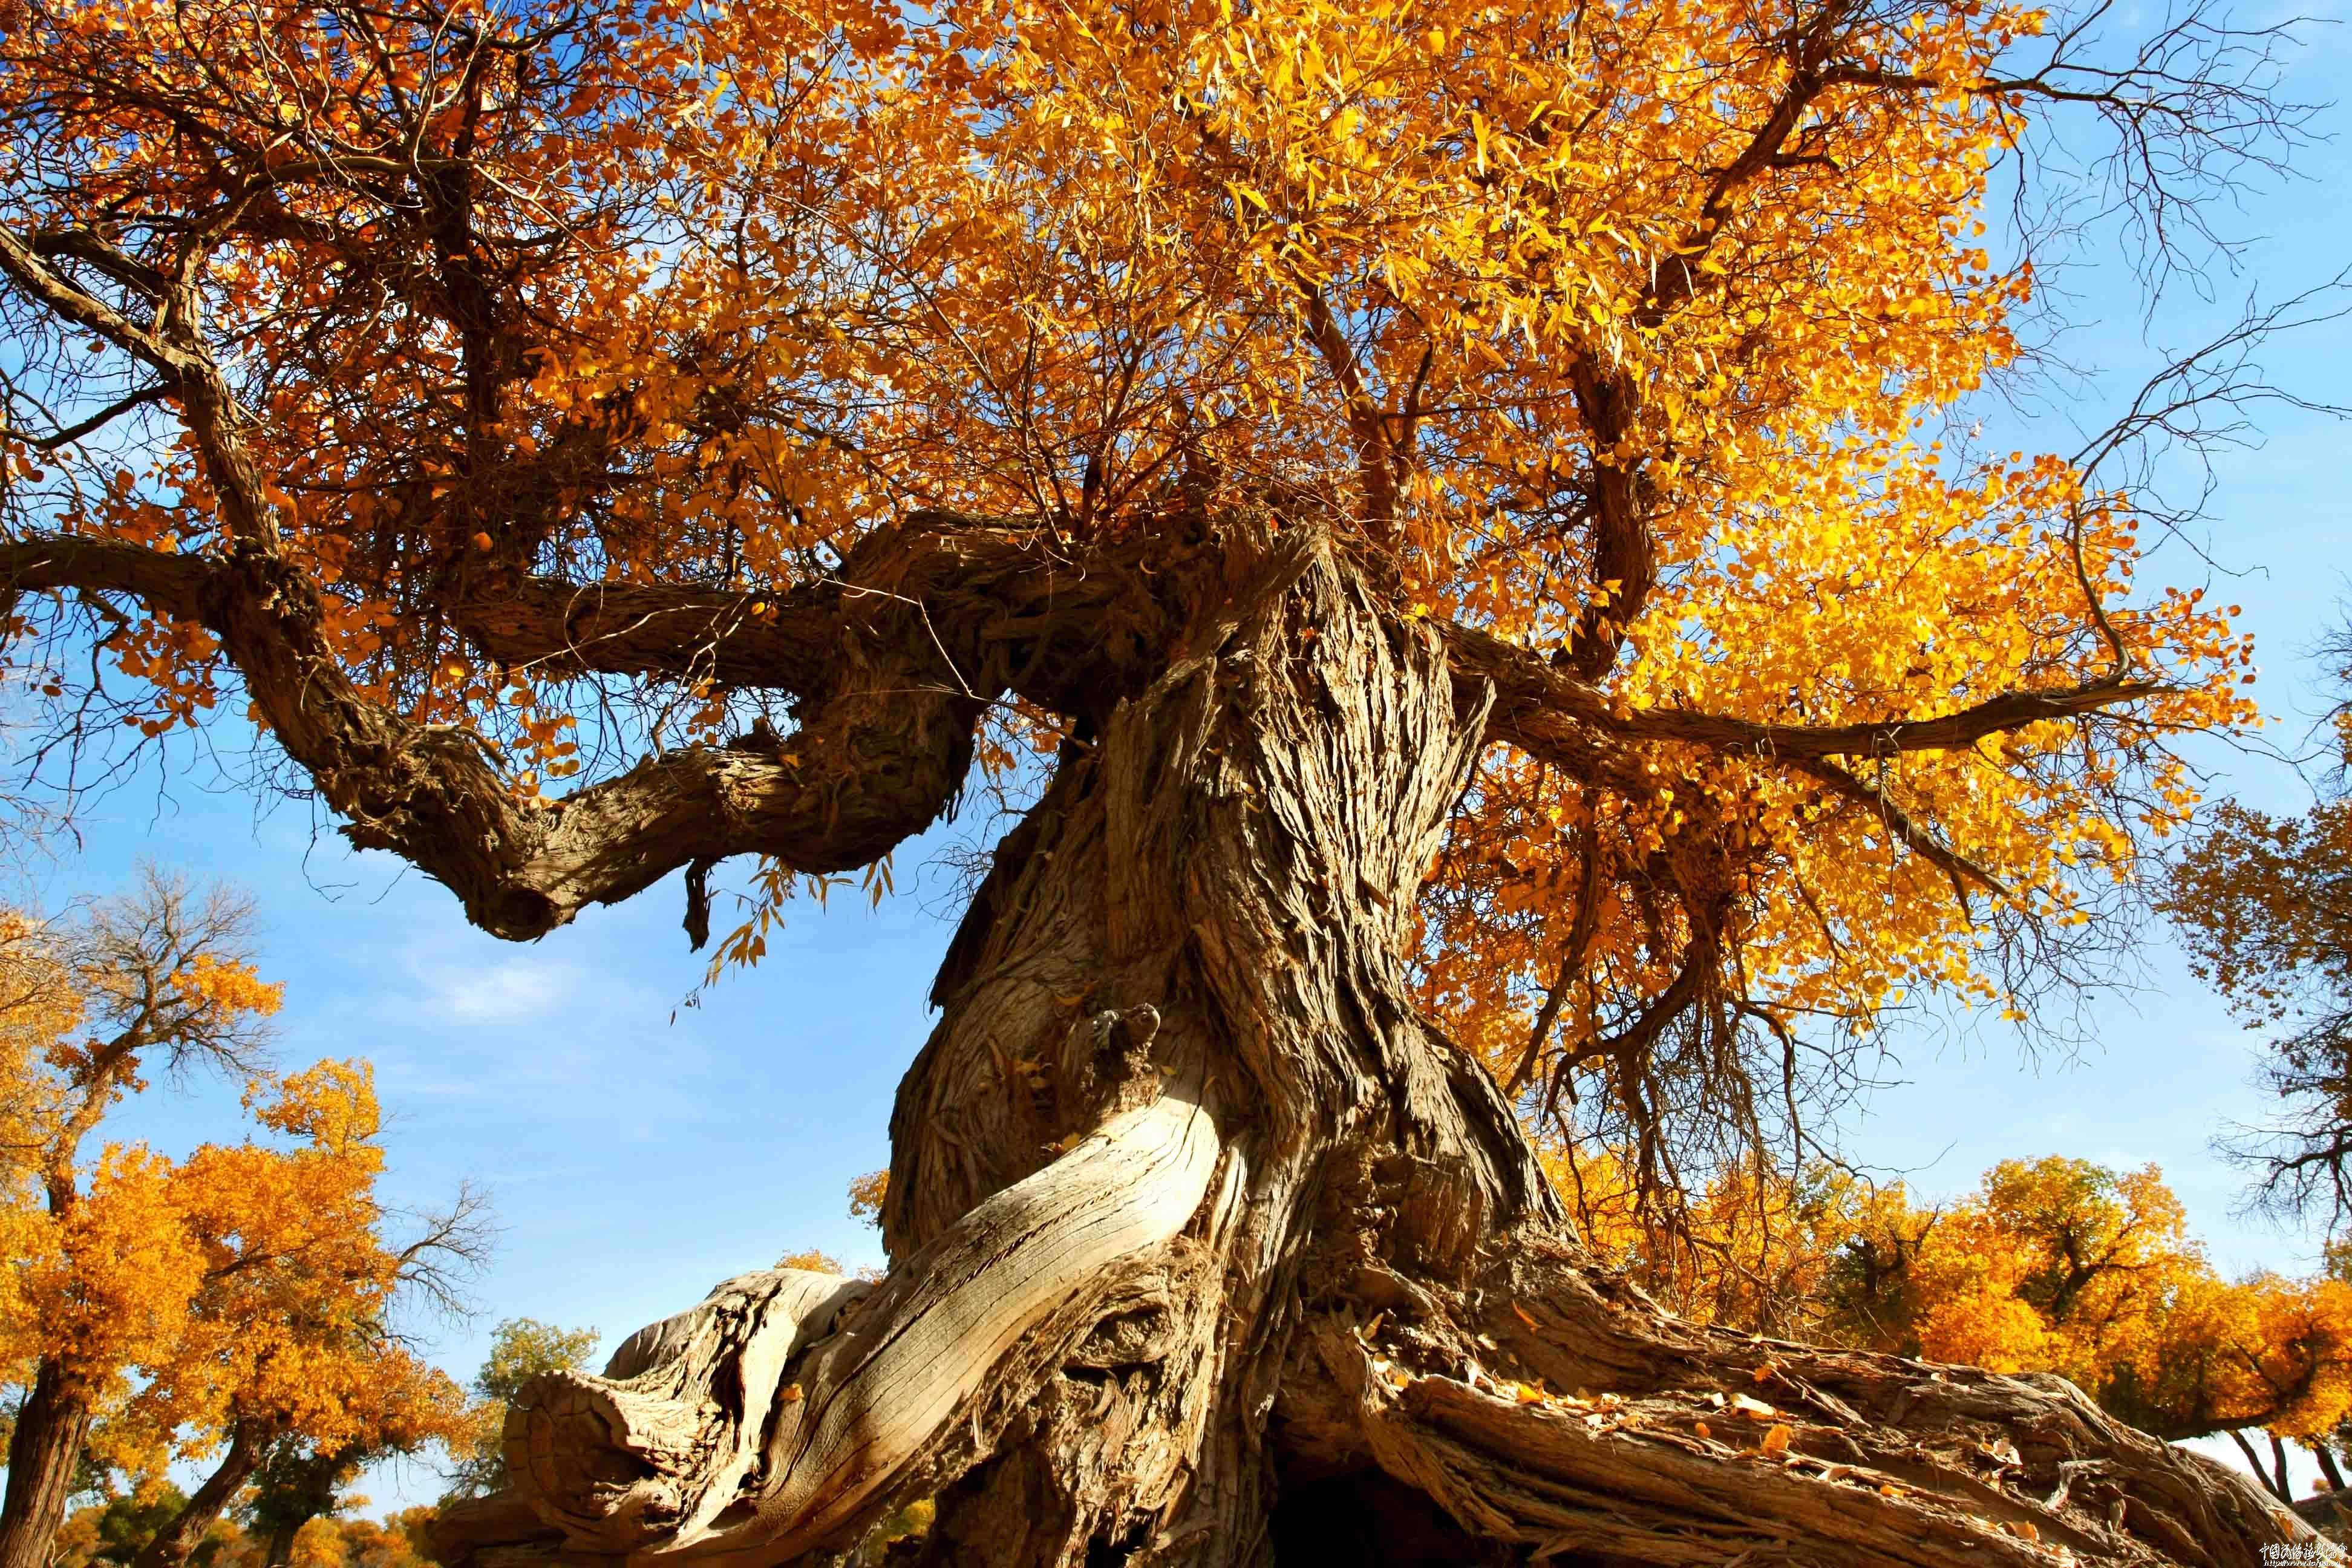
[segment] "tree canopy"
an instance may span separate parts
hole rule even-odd
[[[1947,416],[2017,364],[2035,256],[1986,233],[1994,186],[2053,113],[2109,126],[2118,187],[2163,216],[2292,142],[2294,113],[2263,97],[2278,40],[2190,10],[2132,51],[2027,5],[1805,4],[1479,12],[1408,4],[1018,6],[144,6],[28,0],[8,14],[0,271],[21,363],[9,372],[7,575],[20,660],[85,735],[100,713],[143,734],[197,721],[230,684],[367,844],[417,858],[494,931],[527,936],[679,866],[761,855],[761,890],[867,864],[951,796],[962,763],[825,812],[882,739],[810,726],[773,755],[719,749],[772,699],[817,699],[843,619],[928,595],[944,729],[1012,686],[980,759],[995,767],[1072,731],[1076,678],[995,659],[1033,605],[967,655],[944,584],[975,595],[1020,563],[1134,554],[1202,509],[1259,504],[1343,520],[1404,604],[1441,626],[1461,678],[1496,684],[1496,740],[1423,900],[1426,1005],[1513,1082],[1575,1086],[1588,1132],[1630,1132],[1646,1169],[1715,1128],[1751,1140],[1834,1072],[1835,1037],[1916,986],[2021,1007],[2193,794],[2163,737],[2245,718],[2246,641],[2200,592],[2141,580],[2137,504],[2098,443],[2072,455],[1984,449]],[[1070,635],[1108,647],[1152,627],[1072,605]],[[87,637],[114,674],[94,686],[63,658]],[[739,807],[678,820],[715,790]],[[723,951],[756,953],[756,918]]]
[[[1684,1229],[1660,1226],[1640,1210],[1621,1162],[1593,1151],[1562,1176],[1584,1233],[1677,1310],[1704,1322],[2002,1371],[2061,1373],[2134,1425],[2168,1438],[2261,1432],[2329,1455],[2352,1408],[2352,1288],[2336,1268],[2299,1279],[2263,1270],[2232,1280],[2214,1268],[2155,1166],[2120,1172],[2064,1155],[2000,1162],[1975,1189],[1947,1204],[1923,1204],[1901,1184],[1878,1186],[1826,1167],[1798,1182],[1754,1170],[1720,1176],[1701,1193]],[[2284,1458],[2266,1463],[2248,1448],[2247,1460],[2282,1499],[2289,1496]]]
[[[0,391],[0,623],[20,690],[48,704],[34,773],[68,786],[238,701],[354,844],[417,864],[494,935],[527,941],[682,870],[690,939],[709,940],[716,867],[750,857],[751,907],[715,963],[752,962],[792,889],[855,872],[887,890],[889,852],[988,783],[1042,792],[993,850],[931,993],[943,1016],[901,1088],[880,1217],[898,1268],[878,1285],[769,1269],[624,1342],[611,1376],[549,1370],[525,1386],[514,1489],[466,1512],[453,1552],[700,1552],[756,1564],[848,1538],[935,1474],[961,1476],[925,1551],[1061,1564],[1149,1538],[1247,1551],[1282,1474],[1376,1475],[1393,1521],[1447,1519],[1432,1560],[1580,1542],[1624,1560],[1688,1562],[1688,1509],[1567,1509],[1530,1467],[1620,1500],[1686,1456],[1732,1541],[1963,1555],[2054,1530],[2254,1547],[2295,1527],[2063,1392],[1974,1375],[1921,1393],[1884,1356],[1781,1363],[1629,1305],[1567,1235],[1522,1120],[1612,1148],[1644,1200],[1809,1152],[1807,1122],[1895,1002],[1925,987],[2017,1016],[2074,984],[2196,792],[2172,739],[2250,719],[2251,643],[2147,539],[2179,522],[2133,460],[2259,393],[2244,356],[2294,311],[2264,309],[2173,365],[2088,443],[1987,442],[1973,415],[2045,351],[2037,147],[2079,123],[2115,211],[2162,273],[2216,195],[2285,158],[2302,119],[2274,90],[2291,27],[2244,28],[2197,0],[2158,18],[1977,0],[1636,0],[1614,7],[1206,0],[896,4],[0,0],[0,317],[17,346]],[[1844,1388],[1764,1458],[1939,1452],[1932,1487],[1863,1482],[1843,1460],[1801,1484],[1629,1433],[1686,1428],[1697,1384],[1789,1375]],[[1606,1413],[1496,1400],[1482,1348],[1523,1331],[1531,1365],[1618,1347]],[[1968,1468],[1991,1419],[2067,1432],[1993,1526]],[[1313,1414],[1273,1422],[1276,1384]]]

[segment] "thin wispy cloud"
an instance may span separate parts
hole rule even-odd
[[[576,966],[531,955],[487,963],[461,961],[418,964],[414,972],[420,987],[422,1005],[442,1020],[463,1025],[502,1025],[545,1020],[549,1014],[572,1010],[587,987],[586,975]]]

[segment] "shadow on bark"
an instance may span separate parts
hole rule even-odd
[[[603,1378],[552,1373],[522,1391],[506,1431],[518,1491],[450,1512],[441,1543],[451,1563],[501,1568],[556,1561],[755,1568],[839,1552],[891,1507],[937,1497],[923,1562],[1045,1568],[1327,1562],[1947,1565],[2158,1563],[2255,1568],[2264,1547],[2313,1542],[2309,1529],[2234,1475],[2112,1421],[2069,1384],[1769,1342],[1685,1325],[1594,1267],[1570,1236],[1503,1094],[1413,1007],[1406,968],[1415,893],[1483,742],[1491,690],[1464,691],[1436,631],[1396,617],[1318,534],[1235,531],[1173,645],[1186,650],[1144,684],[1106,694],[1036,809],[999,847],[937,982],[941,1017],[898,1092],[885,1234],[897,1268],[877,1289],[787,1270],[745,1277],[626,1344]]]

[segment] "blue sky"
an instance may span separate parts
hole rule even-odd
[[[152,776],[84,805],[85,851],[46,876],[48,901],[121,887],[138,858],[248,886],[263,908],[265,972],[289,983],[282,1049],[289,1061],[357,1055],[373,1059],[392,1121],[390,1193],[396,1203],[429,1207],[470,1177],[491,1190],[501,1235],[469,1321],[418,1324],[446,1367],[469,1375],[499,1319],[525,1314],[620,1335],[691,1302],[716,1280],[811,1246],[859,1264],[880,1260],[875,1235],[845,1214],[846,1182],[886,1163],[889,1097],[929,1025],[921,997],[950,932],[944,871],[918,872],[945,835],[901,848],[898,896],[875,910],[853,892],[824,911],[797,903],[763,963],[680,1008],[702,973],[681,932],[677,879],[530,945],[502,944],[470,930],[437,885],[380,857],[354,857],[299,803],[267,805],[199,771],[163,783]],[[2262,1114],[2248,1080],[2257,1041],[2227,1017],[2158,932],[2135,993],[2086,999],[2095,1041],[2079,1061],[2025,1062],[2006,1029],[1925,1021],[1893,1035],[1895,1079],[1846,1130],[1853,1154],[1934,1195],[1958,1193],[1996,1159],[2063,1152],[2118,1165],[2159,1163],[2223,1269],[2308,1268],[2317,1238],[2234,1216],[2242,1180],[2208,1146],[2220,1121]],[[2260,637],[2263,696],[2279,744],[2297,742],[2318,702],[2304,652],[2341,608],[2352,557],[2346,503],[2352,428],[2284,411],[2264,416],[2266,444],[2223,457],[2210,548],[2221,576],[2177,548],[2165,557],[2168,580],[2212,583]],[[2213,289],[2226,309],[2256,281],[2271,298],[2325,279],[2352,260],[2352,183],[2340,142],[2304,154],[2305,181],[2250,194],[2231,226],[2264,238]],[[2084,326],[2066,352],[2128,388],[2149,360],[2136,293],[2110,247],[2071,278]],[[118,1130],[173,1147],[231,1133],[234,1105],[215,1091],[174,1098],[160,1088],[121,1118]],[[2352,329],[2339,321],[2272,353],[2277,379],[2312,396],[2352,402]],[[2309,800],[2293,773],[2258,755],[2217,743],[2196,749],[2214,790],[2294,810]],[[2352,74],[2342,28],[2320,26],[2289,90],[2317,99]],[[2148,329],[2160,348],[2187,343],[2211,311],[2179,291]],[[432,1498],[437,1481],[412,1469],[367,1481],[378,1507]],[[2103,419],[2060,407],[2041,425],[2040,445],[2071,450],[2069,418]],[[2352,114],[2332,109],[2320,124],[2342,138]]]

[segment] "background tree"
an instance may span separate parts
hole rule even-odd
[[[2295,1440],[2323,1453],[2323,1437],[2352,1410],[2352,1294],[2330,1276],[2298,1280],[2262,1272],[2233,1282],[2220,1277],[2186,1231],[2181,1207],[2153,1166],[2119,1173],[2078,1159],[2053,1156],[1998,1164],[1976,1191],[1933,1217],[1903,1215],[1901,1203],[1876,1206],[1849,1244],[1824,1295],[1833,1330],[1861,1342],[1937,1361],[2062,1373],[2134,1426],[2171,1439],[2229,1433],[2281,1500],[2292,1500],[2283,1444]],[[2247,1444],[2248,1432],[2268,1433],[2269,1464]]]
[[[321,1515],[300,1529],[288,1560],[302,1568],[420,1568],[430,1560],[419,1550],[423,1532],[435,1512],[430,1507],[413,1507],[389,1514],[381,1521],[360,1516]],[[78,1510],[59,1535],[57,1568],[89,1568],[92,1563],[131,1562],[150,1537],[138,1529],[116,1528],[123,1547],[101,1546],[109,1514],[122,1518],[121,1500]],[[264,1537],[247,1531],[233,1518],[216,1521],[190,1561],[199,1568],[263,1568],[268,1543]],[[365,1504],[364,1498],[344,1498],[341,1506],[352,1509]],[[160,1510],[143,1521],[151,1525],[160,1521]]]
[[[187,1495],[167,1480],[160,1479],[79,1511],[60,1532],[57,1542],[58,1562],[79,1565],[91,1562],[109,1563],[129,1568],[157,1531],[185,1510]]]
[[[312,1518],[329,1517],[365,1500],[346,1496],[343,1489],[370,1464],[464,1444],[472,1435],[472,1422],[446,1375],[379,1344],[353,1368],[329,1363],[314,1371],[307,1419],[243,1417],[246,1430],[270,1433],[258,1459],[242,1467],[224,1463],[187,1509],[149,1543],[136,1568],[179,1568],[206,1539],[225,1503],[237,1492],[227,1481],[242,1472],[245,1489],[236,1505],[240,1518],[257,1533],[265,1563],[278,1568],[290,1560],[297,1535]]]
[[[200,895],[152,874],[134,895],[96,910],[82,926],[60,929],[14,912],[5,918],[0,1042],[8,1121],[0,1238],[11,1266],[1,1279],[0,1322],[10,1381],[26,1389],[11,1435],[5,1501],[0,1504],[0,1560],[14,1568],[43,1568],[97,1407],[120,1392],[124,1373],[177,1337],[178,1317],[202,1278],[203,1257],[170,1211],[170,1166],[139,1149],[112,1149],[92,1161],[84,1146],[109,1110],[158,1066],[182,1073],[202,1065],[246,1079],[258,1075],[266,1017],[278,1007],[278,993],[254,976],[247,950],[251,908],[225,891]]]
[[[1716,1335],[1657,1315],[1568,1234],[1520,1115],[1620,1148],[1645,1196],[1809,1151],[1812,1115],[1899,989],[1937,986],[2018,1012],[2083,978],[2147,849],[2193,803],[2169,736],[2243,720],[2247,643],[2199,592],[2150,581],[2132,458],[2254,394],[2243,351],[2293,313],[2263,312],[2159,378],[2114,430],[2066,454],[1978,449],[1965,402],[2027,363],[2035,258],[1986,241],[1991,179],[2069,112],[2114,133],[2113,188],[2153,236],[2195,233],[2199,200],[2284,153],[2297,121],[2266,92],[2280,40],[2188,8],[2139,37],[1979,0],[1551,7],[1185,4],[394,6],[7,1],[0,45],[0,309],[8,323],[6,625],[64,766],[241,700],[356,843],[421,865],[489,932],[526,940],[683,870],[689,934],[707,933],[716,864],[751,855],[754,910],[717,956],[748,963],[793,887],[881,864],[983,773],[1034,758],[1043,793],[997,847],[933,989],[942,1016],[898,1096],[880,1286],[771,1270],[623,1343],[605,1376],[549,1372],[520,1391],[509,1492],[450,1512],[446,1550],[784,1561],[935,1492],[934,1561],[1244,1560],[1369,1529],[1394,1556],[1464,1563],[1533,1549],[1663,1563],[1783,1550],[1827,1563],[2035,1561],[2043,1535],[2082,1556],[2246,1563],[2298,1530],[2248,1488],[2108,1420],[2063,1389]],[[1777,1402],[1770,1450],[1695,1433],[1726,1390]],[[1995,1488],[1977,1474],[1986,1444],[2011,1431],[2027,1462]]]
[[[1844,1253],[1874,1231],[1866,1217],[1877,1206],[1892,1206],[1913,1218],[1899,1186],[1878,1190],[1842,1171],[1820,1165],[1792,1174],[1748,1161],[1719,1173],[1669,1212],[1661,1212],[1643,1191],[1624,1153],[1604,1148],[1564,1146],[1555,1142],[1545,1147],[1545,1164],[1580,1235],[1599,1255],[1622,1268],[1664,1306],[1686,1320],[1783,1337],[1819,1337],[1829,1331],[1825,1304],[1832,1278],[1844,1267]],[[1869,1338],[1839,1333],[1848,1342],[1875,1342]]]
[[[2214,984],[2252,1028],[2280,1028],[2262,1073],[2281,1103],[2280,1120],[2266,1127],[2239,1129],[2233,1152],[2259,1171],[2261,1193],[2281,1213],[2323,1215],[2333,1228],[2352,1215],[2352,801],[2341,789],[2352,765],[2352,709],[2339,704],[2328,718],[2332,782],[2315,805],[2298,817],[2279,817],[2233,801],[2223,802],[2171,868],[2164,901],[2191,951],[2195,973]],[[2340,632],[2320,651],[2338,689],[2352,689],[2352,636]]]
[[[1558,1165],[1586,1234],[1665,1304],[1701,1321],[2010,1373],[2056,1373],[2074,1382],[2113,1414],[2168,1440],[2228,1434],[2280,1500],[2293,1501],[2285,1450],[2294,1442],[2314,1453],[2333,1486],[2343,1485],[2332,1447],[2352,1405],[2352,1295],[2335,1269],[2301,1280],[2263,1271],[2233,1282],[2220,1277],[2187,1231],[2181,1207],[2154,1167],[2120,1173],[2065,1156],[2001,1163],[1970,1193],[1948,1205],[1918,1207],[1900,1183],[1878,1187],[1831,1170],[1799,1180],[1740,1171],[1709,1184],[1672,1225],[1645,1207],[1608,1151],[1587,1151]],[[2267,1438],[2259,1453],[2247,1434]]]
[[[43,1567],[94,1431],[111,1467],[152,1474],[172,1458],[219,1460],[212,1474],[142,1548],[146,1568],[174,1568],[254,1474],[270,1443],[290,1433],[337,1447],[362,1441],[417,1446],[455,1429],[457,1390],[399,1343],[387,1317],[399,1287],[445,1279],[447,1261],[478,1246],[473,1205],[463,1203],[404,1248],[387,1245],[375,1184],[383,1164],[372,1076],[363,1065],[329,1062],[284,1077],[263,1066],[261,1021],[278,1006],[278,991],[257,979],[243,947],[251,910],[226,894],[200,895],[154,874],[134,893],[61,929],[19,919],[11,972],[30,1001],[12,1013],[5,1096],[15,1124],[7,1184],[0,1192],[0,1361],[26,1393],[18,1411],[0,1529],[0,1552]],[[112,1106],[158,1069],[186,1071],[201,1062],[235,1074],[263,1142],[204,1145],[176,1163],[136,1143],[87,1149]]]
[[[351,1524],[363,1521],[339,1520],[339,1516],[366,1501],[345,1491],[365,1465],[394,1450],[392,1446],[352,1443],[332,1446],[290,1436],[275,1444],[255,1474],[249,1490],[237,1507],[239,1520],[260,1542],[263,1568],[284,1568],[297,1560],[298,1539],[318,1520]],[[378,1554],[396,1549],[389,1540],[373,1545]],[[347,1548],[334,1554],[348,1558],[352,1554]]]

